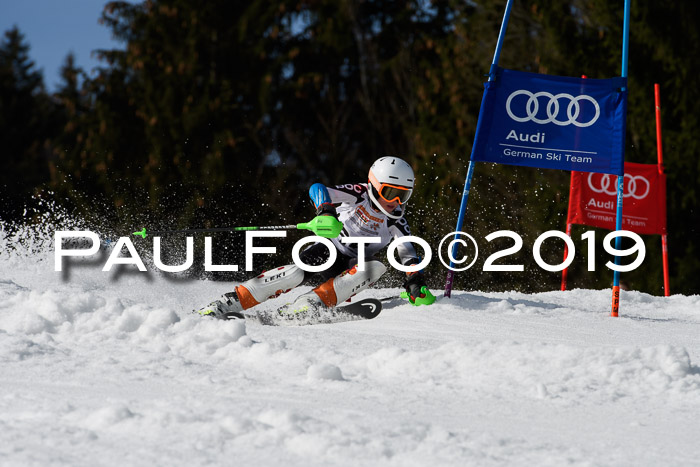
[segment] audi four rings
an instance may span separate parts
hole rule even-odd
[[[553,123],[560,126],[565,126],[571,124],[580,127],[587,127],[595,123],[598,119],[600,115],[600,107],[596,100],[590,96],[586,95],[580,95],[575,97],[566,93],[561,93],[554,95],[548,92],[542,91],[534,93],[526,90],[518,90],[510,94],[506,102],[506,109],[509,116],[514,120],[518,122],[525,122],[532,121],[539,124]],[[582,122],[576,121],[580,113],[580,108],[579,101],[589,101],[595,106],[595,115],[589,122]],[[519,95],[524,95],[529,97],[525,106],[526,115],[522,117],[516,116],[511,109],[511,104],[514,98]],[[541,119],[536,117],[539,109],[539,97],[544,97],[549,99],[546,106],[547,119]],[[568,103],[566,114],[569,120],[558,120],[557,117],[559,113],[559,99],[566,99]]]
[[[624,178],[626,185],[624,192],[624,197],[632,197],[640,200],[644,198],[649,194],[650,184],[648,180],[642,176],[632,176],[625,173]],[[617,180],[617,175],[590,173],[588,177],[588,184],[591,190],[597,193],[604,193],[612,196],[616,195],[615,181],[613,179]],[[637,193],[638,190],[642,191],[640,187],[644,186],[643,193]],[[594,182],[595,176],[600,176],[600,179]]]

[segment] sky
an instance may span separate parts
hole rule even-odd
[[[73,51],[77,64],[92,76],[91,70],[100,63],[91,51],[98,49],[122,48],[123,44],[113,39],[111,33],[107,27],[98,23],[103,7],[108,0],[0,0],[0,31],[4,32],[16,25],[25,36],[25,40],[30,46],[29,54],[37,69],[43,70],[45,85],[49,91],[54,91],[60,82],[59,71],[68,53]]]

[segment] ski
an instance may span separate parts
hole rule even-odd
[[[321,324],[327,324],[351,321],[372,319],[379,315],[382,309],[382,301],[375,299],[369,298],[356,301],[346,305],[328,308],[320,308],[307,313],[287,314],[279,313],[283,309],[269,310],[256,310],[254,314],[245,314],[246,319],[254,320],[263,325],[276,326],[299,326]]]

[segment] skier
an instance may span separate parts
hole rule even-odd
[[[293,264],[270,270],[241,284],[218,300],[199,310],[199,314],[225,319],[244,318],[241,312],[308,282],[319,274],[322,283],[311,291],[300,296],[291,304],[281,308],[280,313],[304,313],[326,307],[335,307],[375,283],[386,272],[386,266],[374,256],[395,238],[410,234],[410,230],[403,213],[414,188],[414,174],[410,165],[399,157],[387,156],[375,161],[369,171],[368,183],[339,185],[333,188],[317,183],[310,187],[309,194],[315,206],[317,216],[329,216],[333,219],[321,219],[333,228],[332,243],[337,253],[336,259],[328,269],[319,273],[307,272]],[[418,272],[407,273],[404,286],[412,304],[431,304],[435,297],[421,290],[425,285],[423,274]],[[326,263],[331,253],[325,245],[318,242],[301,252],[299,256],[304,265],[316,266]],[[379,237],[379,243],[365,244],[365,271],[358,270],[358,244],[341,242],[342,237]],[[406,242],[397,247],[401,263],[405,266],[420,263],[412,243]]]

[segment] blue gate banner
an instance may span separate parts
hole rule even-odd
[[[625,130],[627,103],[626,78],[619,77],[608,79],[589,79],[544,75],[497,68],[494,79],[486,83],[474,144],[473,160],[476,161],[544,168],[623,175]]]

